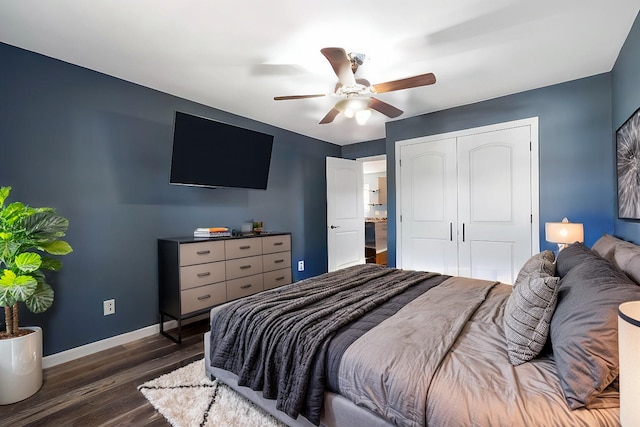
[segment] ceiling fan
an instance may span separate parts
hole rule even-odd
[[[370,95],[435,84],[436,79],[434,73],[429,73],[392,81],[371,85],[366,79],[354,77],[358,67],[363,64],[365,54],[353,53],[347,54],[343,48],[335,47],[321,48],[321,53],[327,58],[339,80],[334,90],[335,95],[342,97],[319,123],[324,124],[331,123],[338,114],[342,113],[349,118],[355,117],[359,124],[364,124],[371,114],[371,110],[375,110],[391,118],[399,117],[403,111]],[[325,94],[277,96],[273,100],[290,100],[321,97],[327,96]]]

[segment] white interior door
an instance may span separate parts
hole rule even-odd
[[[402,146],[400,150],[401,166],[401,183],[400,193],[402,218],[401,237],[402,268],[438,272],[445,274],[457,275],[458,268],[456,207],[457,205],[456,138],[449,138],[442,140],[423,142]]]
[[[365,263],[364,250],[365,241],[364,230],[364,207],[362,163],[351,160],[327,157],[326,169],[327,189],[327,232],[328,254],[328,272],[354,265]]]
[[[532,216],[531,211],[530,126],[515,128],[466,136],[458,138],[458,221],[462,234],[459,247],[459,275],[513,283],[519,270],[531,255],[531,238]]]

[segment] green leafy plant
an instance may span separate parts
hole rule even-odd
[[[50,285],[46,283],[44,270],[56,271],[61,268],[62,262],[48,255],[66,255],[73,251],[71,246],[60,238],[65,236],[69,223],[67,219],[57,214],[53,208],[46,207],[34,208],[27,206],[20,202],[5,204],[12,187],[0,187],[0,306],[4,306],[6,329],[6,333],[0,333],[0,338],[10,338],[21,334],[19,328],[18,304],[22,301],[31,312],[40,313],[45,311],[53,304],[54,292]]]

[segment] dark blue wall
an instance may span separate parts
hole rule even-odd
[[[10,201],[22,201],[33,206],[52,206],[71,221],[67,237],[75,252],[63,258],[64,268],[51,280],[56,296],[53,307],[43,314],[33,315],[23,307],[21,324],[44,326],[44,354],[47,355],[158,323],[156,238],[189,235],[198,226],[226,226],[237,229],[248,219],[263,220],[267,229],[292,232],[293,261],[305,259],[306,272],[293,274],[295,280],[325,272],[327,264],[325,156],[341,157],[341,147],[266,125],[0,43],[0,185],[13,187]],[[196,114],[275,135],[268,190],[210,189],[168,185],[174,110]],[[116,315],[103,317],[102,300],[116,299]]]
[[[613,111],[613,133],[640,107],[640,14],[636,20],[619,55],[612,73]],[[617,219],[615,223],[615,234],[620,237],[640,244],[640,221],[623,220]]]
[[[380,155],[384,155],[386,152],[386,139],[380,139],[371,141],[353,144],[346,145],[342,147],[342,157],[346,159],[355,159]]]
[[[12,198],[36,206],[52,206],[71,220],[68,239],[76,251],[63,259],[64,267],[51,281],[57,295],[52,309],[38,316],[22,309],[22,325],[37,324],[45,328],[45,354],[50,354],[157,323],[156,241],[157,237],[187,235],[197,226],[221,225],[237,228],[249,218],[262,219],[268,229],[292,231],[294,261],[305,259],[306,272],[293,274],[296,280],[326,271],[325,156],[354,158],[387,153],[388,218],[395,218],[395,141],[531,117],[539,116],[540,196],[540,249],[554,247],[543,239],[544,222],[568,218],[585,223],[585,242],[590,245],[603,233],[612,233],[633,241],[640,241],[640,222],[616,220],[614,132],[640,104],[640,25],[637,20],[611,73],[388,123],[384,140],[342,147],[312,139],[19,49],[0,44],[0,185],[13,185]],[[174,110],[185,111],[275,135],[269,190],[206,189],[168,186]],[[389,221],[389,258],[392,266],[395,262],[395,222]],[[116,316],[102,317],[102,300],[116,298]]]
[[[554,245],[544,241],[544,222],[558,221],[567,216],[571,221],[585,223],[585,244],[592,245],[604,232],[611,233],[613,229],[614,203],[613,156],[611,126],[611,79],[608,73],[587,78],[447,110],[387,123],[387,149],[388,218],[392,219],[396,216],[395,193],[395,145],[397,141],[420,136],[437,134],[532,117],[539,116],[540,208],[540,249],[553,249]],[[391,219],[388,226],[389,263],[395,265],[395,248],[396,223]]]

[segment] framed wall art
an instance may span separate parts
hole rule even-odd
[[[617,181],[618,217],[622,219],[640,219],[640,109],[639,107],[616,132],[616,147]]]

